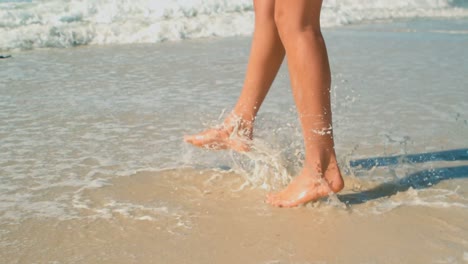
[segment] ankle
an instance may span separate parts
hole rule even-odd
[[[235,134],[239,136],[244,137],[252,138],[253,128],[253,120],[245,119],[233,113],[231,113],[224,121],[222,126],[225,130],[231,134]]]
[[[304,165],[303,172],[305,172],[306,176],[314,178],[320,177],[326,181],[333,192],[338,192],[344,188],[344,183],[336,157],[334,151],[324,159],[320,159],[318,158],[314,161],[305,160]]]
[[[304,163],[304,168],[308,168],[310,171],[314,171],[325,172],[330,164],[336,163],[336,156],[333,149],[329,149],[324,146],[317,145],[312,149],[306,149],[306,153]]]

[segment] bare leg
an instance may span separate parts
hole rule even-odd
[[[338,192],[343,188],[344,184],[337,164],[332,131],[332,120],[330,100],[330,85],[331,81],[329,65],[325,43],[320,30],[320,18],[321,0],[297,0],[291,1],[275,0],[275,20],[283,44],[286,50],[293,92],[303,133],[305,148],[305,158],[304,167],[301,172],[283,191],[268,196],[267,201],[274,205],[284,207],[291,207],[327,196],[332,192]]]
[[[185,141],[199,147],[214,149],[224,149],[231,148],[237,151],[245,151],[249,150],[247,141],[252,138],[253,123],[256,115],[280,67],[285,55],[285,51],[279,36],[274,19],[274,1],[254,0],[255,16],[255,28],[249,61],[246,75],[242,91],[237,103],[229,117],[224,121],[223,125],[217,128],[207,130],[195,135],[186,136]]]

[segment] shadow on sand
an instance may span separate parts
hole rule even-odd
[[[468,165],[462,166],[439,168],[424,170],[410,174],[403,178],[393,181],[384,183],[374,188],[357,193],[350,194],[338,195],[338,198],[343,202],[351,205],[364,203],[370,200],[391,196],[399,192],[405,191],[410,188],[417,189],[427,188],[444,180],[460,178],[468,178]],[[358,167],[362,169],[370,169],[374,167],[393,165],[403,163],[420,163],[434,161],[464,161],[468,160],[468,149],[458,149],[454,150],[416,154],[362,159],[350,161],[350,167]]]

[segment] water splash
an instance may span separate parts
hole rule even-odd
[[[268,190],[283,186],[289,183],[292,178],[286,168],[286,164],[281,151],[274,150],[271,146],[264,141],[258,138],[253,140],[251,151],[240,154],[248,159],[243,158],[238,154],[231,152],[232,161],[234,165],[232,169],[243,176],[246,182],[243,186],[259,187]]]

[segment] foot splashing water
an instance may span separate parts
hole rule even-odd
[[[263,188],[270,189],[275,186],[283,186],[289,184],[284,190],[276,193],[267,194],[266,202],[279,207],[293,207],[310,202],[316,201],[322,198],[327,197],[342,190],[345,185],[335,161],[327,168],[324,174],[318,174],[311,176],[314,170],[305,167],[296,178],[292,179],[287,170],[281,157],[280,153],[276,153],[262,140],[257,138],[253,140],[253,122],[245,121],[234,114],[232,114],[226,118],[222,125],[206,130],[194,135],[189,135],[184,137],[185,142],[189,143],[195,146],[212,150],[233,150],[246,156],[253,166],[252,173],[253,177],[248,175],[247,171],[241,163],[236,161],[236,156],[231,155],[233,161],[235,165],[235,169],[240,170],[241,174],[245,175],[246,183],[241,188],[247,185],[261,186]]]

